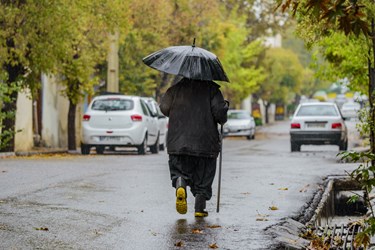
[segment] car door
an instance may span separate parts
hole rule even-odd
[[[148,145],[153,145],[156,141],[158,134],[158,128],[157,117],[153,116],[153,115],[151,111],[148,107],[146,103],[142,100],[140,100],[141,105],[143,113],[145,117],[146,126],[148,131]]]

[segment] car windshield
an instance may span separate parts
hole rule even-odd
[[[93,102],[91,110],[92,108],[92,110],[115,111],[119,111],[132,110],[134,105],[133,101],[128,99],[116,98],[109,98],[107,99],[100,99]]]
[[[249,114],[245,112],[230,112],[232,113],[228,113],[228,119],[248,119],[250,118],[250,114]]]
[[[307,105],[305,106],[301,106],[296,116],[338,116],[338,114],[336,110],[333,105]]]

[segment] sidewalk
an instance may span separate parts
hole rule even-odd
[[[0,159],[2,158],[20,156],[29,156],[43,154],[57,154],[68,153],[70,152],[66,149],[58,148],[38,147],[34,147],[36,148],[32,148],[30,151],[26,151],[8,152],[0,152]]]

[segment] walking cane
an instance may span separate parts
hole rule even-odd
[[[219,213],[220,197],[221,182],[221,178],[222,160],[222,152],[223,134],[223,126],[221,123],[220,134],[220,151],[219,164],[219,168],[218,185],[217,203],[217,207],[216,212]]]

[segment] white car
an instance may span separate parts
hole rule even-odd
[[[224,124],[223,129],[224,136],[244,136],[248,139],[254,139],[255,137],[255,123],[254,119],[247,110],[228,110],[227,117],[228,119],[226,123]]]
[[[159,104],[153,98],[149,97],[144,97],[141,99],[145,100],[154,116],[158,118],[159,138],[159,146],[160,150],[164,150],[166,146],[166,141],[168,129],[169,122],[169,118],[162,113],[159,107]]]
[[[341,112],[344,118],[356,118],[358,117],[358,113],[361,108],[360,104],[356,102],[347,102],[342,105]]]
[[[102,154],[106,147],[114,148],[115,147],[136,147],[139,154],[145,154],[149,146],[152,153],[159,153],[159,133],[157,117],[153,115],[145,101],[141,97],[135,96],[128,96],[119,94],[117,95],[103,95],[95,97],[90,103],[86,112],[83,117],[82,124],[81,154],[89,154],[92,147],[95,147],[98,154]]]
[[[348,144],[347,128],[344,119],[341,114],[339,109],[335,103],[323,102],[317,103],[304,103],[299,105],[296,110],[290,124],[290,133],[291,151],[300,151],[302,145],[320,145],[329,144],[338,145],[340,150],[347,150]]]

